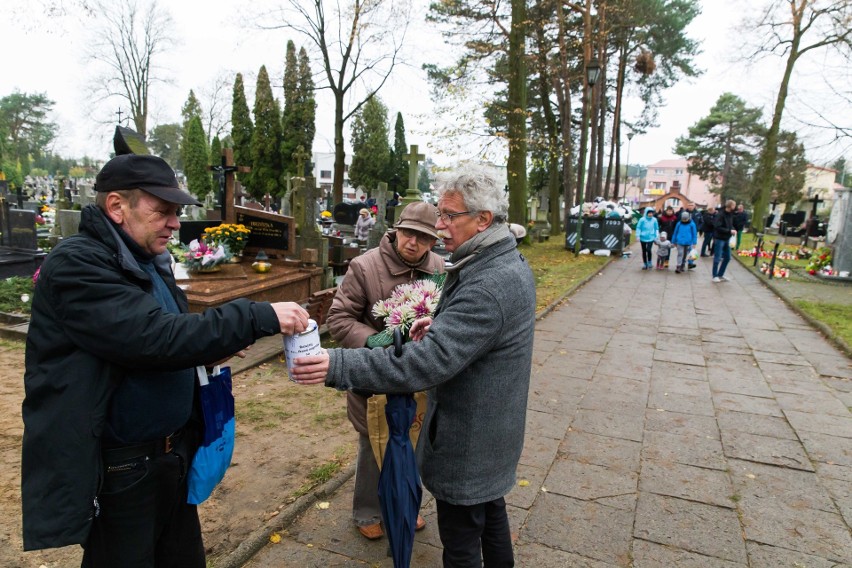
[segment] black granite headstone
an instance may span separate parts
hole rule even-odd
[[[360,209],[364,208],[363,204],[357,203],[340,203],[335,205],[332,213],[334,220],[337,224],[354,226],[357,222]]]
[[[36,218],[36,213],[30,210],[10,209],[8,214],[9,232],[9,238],[6,245],[12,248],[30,251],[38,251],[38,246],[37,231],[35,226]]]
[[[188,244],[193,240],[200,239],[204,233],[204,229],[222,224],[222,220],[198,220],[196,221],[181,221],[181,225],[179,231],[179,241],[184,244]]]
[[[295,224],[293,218],[261,210],[257,210],[236,206],[235,211],[236,223],[245,225],[251,231],[245,250],[245,255],[252,255],[263,249],[268,255],[284,257],[288,254],[295,251]]]

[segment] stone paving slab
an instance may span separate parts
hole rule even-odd
[[[734,562],[691,552],[681,549],[635,538],[633,545],[633,568],[656,568],[674,566],[681,568],[738,568],[747,566],[746,564]]]
[[[757,435],[789,440],[798,440],[797,435],[789,424],[784,418],[720,410],[715,416],[720,429],[728,432],[733,431],[744,432]]]
[[[636,441],[642,441],[644,413],[626,414],[618,414],[593,410],[580,409],[572,425],[573,429],[590,433]]]
[[[559,447],[558,451],[561,456],[582,463],[603,466],[618,472],[638,472],[639,468],[642,444],[638,442],[612,437],[599,435],[573,430],[568,432]]]
[[[651,377],[655,379],[660,377],[665,378],[670,378],[696,380],[707,380],[707,372],[704,367],[672,362],[654,360],[651,372]]]
[[[779,547],[766,545],[751,541],[747,541],[747,549],[750,565],[755,568],[772,568],[784,566],[815,568],[839,568],[835,561]]]
[[[678,498],[733,509],[735,505],[733,489],[727,472],[669,462],[653,460],[643,460],[639,485],[639,491]]]
[[[823,415],[785,410],[784,415],[796,431],[802,431],[813,432],[848,438],[852,438],[852,413],[844,417],[839,416]]]
[[[648,409],[646,413],[645,428],[646,433],[651,432],[660,432],[687,437],[696,437],[720,440],[719,428],[714,417],[710,417],[673,412],[669,412],[661,409]]]
[[[813,391],[806,393],[788,393],[780,392],[775,395],[776,400],[783,411],[794,411],[804,413],[818,414],[820,413],[849,418],[850,416],[850,411],[833,392],[825,391]]]
[[[744,542],[741,537],[741,528],[736,512],[728,508],[721,507],[643,492],[639,496],[636,515],[635,537],[711,557],[742,564],[746,563],[747,559]]]
[[[617,470],[606,467],[570,459],[563,455],[554,461],[543,485],[549,493],[553,493],[587,501],[594,501],[602,498],[623,495],[633,495],[636,491],[639,472],[631,471]]]
[[[772,416],[783,416],[783,413],[775,400],[761,397],[743,395],[735,393],[715,392],[713,395],[713,402],[716,408],[731,411]]]
[[[628,566],[632,539],[634,516],[632,510],[625,510],[554,494],[548,492],[541,495],[530,511],[530,516],[523,535],[523,542],[536,542],[551,548],[576,554],[580,556],[620,566]]]
[[[801,443],[797,440],[784,439],[747,433],[734,430],[730,431],[722,430],[722,443],[726,457],[761,463],[770,464],[808,471],[815,471]]]
[[[515,549],[515,555],[516,565],[520,567],[527,566],[542,568],[564,568],[569,566],[573,568],[612,568],[618,566],[625,566],[625,564],[610,564],[535,543],[519,542]]]
[[[691,353],[679,350],[663,350],[657,349],[654,353],[654,360],[675,363],[682,363],[688,365],[701,366],[701,367],[705,366],[705,359],[702,353]]]
[[[646,431],[643,443],[642,458],[646,460],[654,460],[678,463],[711,469],[724,470],[726,466],[722,446],[719,440],[707,437],[677,435],[663,432]]]
[[[843,437],[833,436],[815,432],[801,431],[799,434],[801,441],[811,460],[821,462],[852,467],[852,439]]]

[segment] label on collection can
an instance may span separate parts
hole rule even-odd
[[[284,348],[284,352],[290,380],[292,380],[292,376],[290,372],[294,366],[294,359],[300,357],[321,354],[322,350],[318,327],[316,322],[312,319],[309,319],[307,328],[304,332],[293,335],[285,335],[283,338]]]

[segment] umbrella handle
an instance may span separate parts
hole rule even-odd
[[[403,339],[401,330],[395,327],[393,336],[394,354],[396,357],[400,357],[402,354]]]

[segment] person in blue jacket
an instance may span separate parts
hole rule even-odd
[[[654,242],[659,235],[659,225],[657,220],[654,215],[655,210],[651,207],[647,207],[642,218],[638,222],[636,228],[637,238],[639,239],[642,250],[643,266],[642,270],[647,270],[651,269],[652,263],[652,249]]]
[[[697,228],[689,212],[685,211],[681,213],[680,221],[675,226],[672,237],[672,242],[677,249],[678,255],[678,263],[675,273],[681,273],[684,271],[688,256],[693,246],[697,245]],[[694,264],[690,263],[689,268],[694,268]]]

